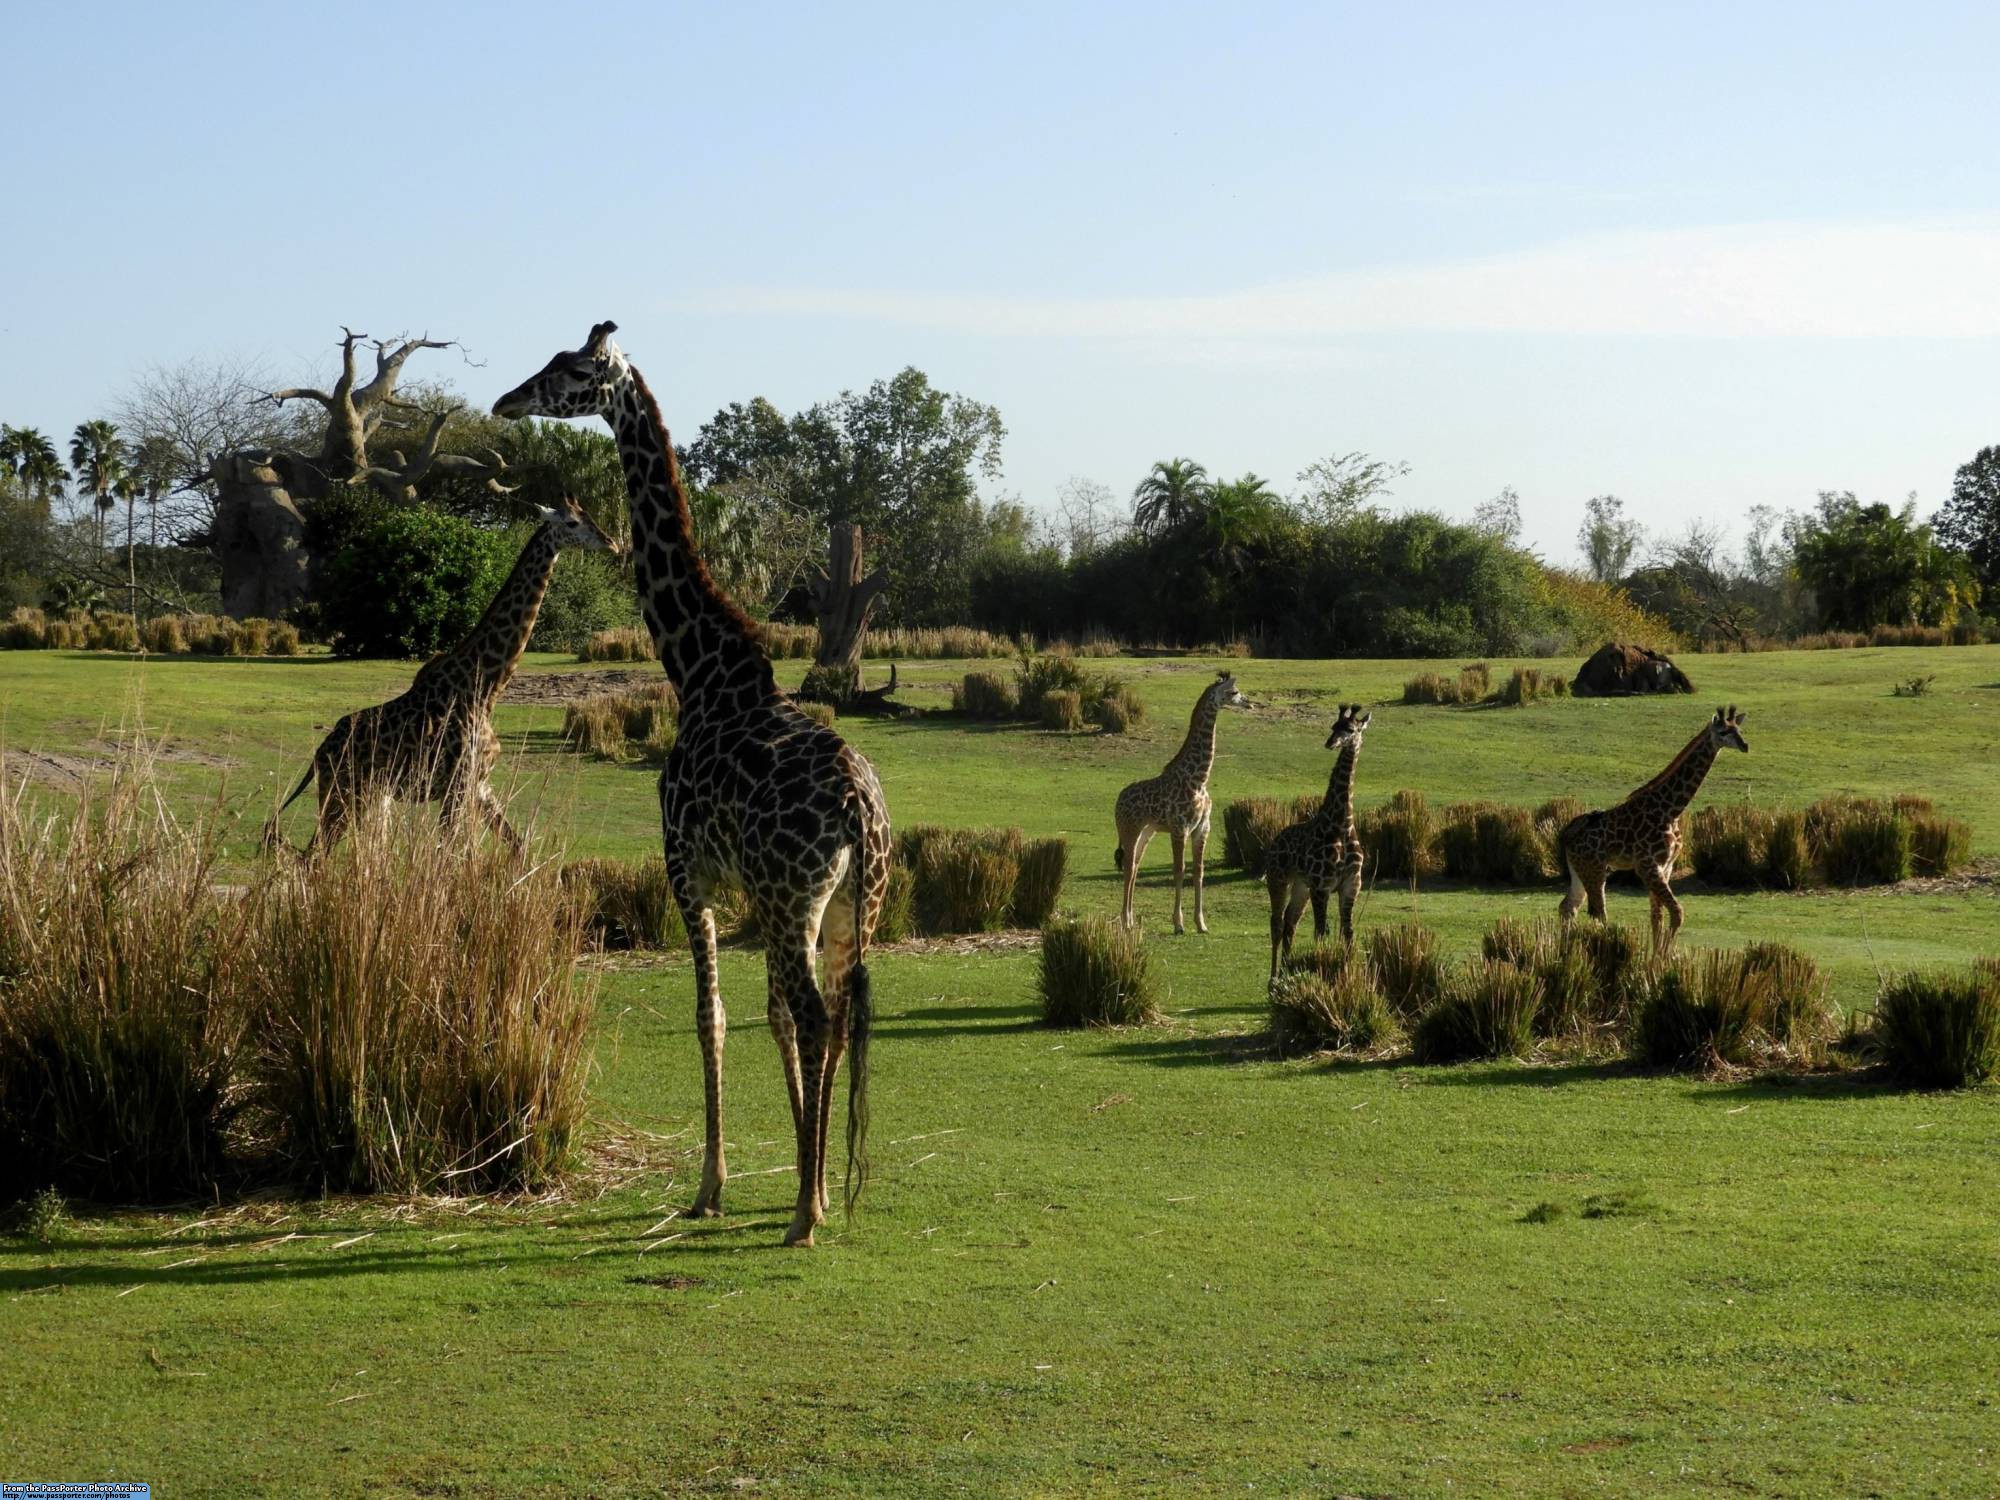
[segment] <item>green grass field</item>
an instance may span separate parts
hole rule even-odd
[[[1054,1034],[1035,1025],[1031,946],[915,945],[876,957],[875,1181],[859,1215],[803,1254],[777,1245],[792,1200],[790,1130],[754,952],[728,950],[730,1217],[678,1221],[698,1171],[700,1079],[685,961],[619,962],[603,976],[596,1096],[607,1142],[628,1126],[652,1133],[653,1169],[540,1203],[262,1202],[162,1213],[82,1212],[49,1243],[0,1237],[0,1478],[150,1478],[157,1494],[1148,1493],[1535,1493],[1992,1494],[2000,1380],[2000,1090],[1925,1095],[1843,1077],[1706,1081],[1592,1064],[1273,1063],[1259,1050],[1266,937],[1262,886],[1215,869],[1208,937],[1170,935],[1165,844],[1154,843],[1139,906],[1170,991],[1168,1024],[1135,1031]],[[1321,790],[1334,702],[1375,702],[1357,796],[1612,801],[1658,769],[1720,701],[1748,706],[1752,754],[1722,760],[1702,797],[1800,805],[1830,791],[1921,792],[1973,823],[1978,854],[2000,856],[2000,647],[1692,658],[1698,699],[1563,701],[1515,709],[1403,708],[1393,700],[1422,662],[1236,662],[1259,711],[1224,720],[1215,797]],[[164,736],[160,769],[189,808],[220,795],[237,816],[239,856],[337,714],[400,690],[407,665],[123,659],[0,653],[0,741],[43,756],[34,794],[47,797],[139,722]],[[1015,825],[1072,841],[1071,907],[1115,911],[1110,801],[1165,760],[1214,661],[1101,662],[1138,682],[1152,717],[1127,740],[923,720],[842,725],[878,765],[896,821]],[[1996,887],[1721,896],[1684,882],[1688,944],[1784,937],[1828,966],[1843,1005],[1867,1005],[1882,972],[2000,949]],[[555,707],[503,707],[514,805],[550,850],[634,856],[658,847],[653,775],[560,753]],[[1499,914],[1553,910],[1555,884],[1539,891],[1372,890],[1361,929],[1419,914],[1463,952]],[[937,706],[964,662],[904,665],[907,701]],[[1643,924],[1644,898],[1614,887],[1612,915]],[[1927,697],[1892,698],[1893,682],[1936,672]]]

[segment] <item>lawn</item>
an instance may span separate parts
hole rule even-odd
[[[677,1221],[698,1173],[700,1086],[689,966],[672,958],[603,970],[596,1093],[607,1142],[628,1126],[654,1133],[651,1170],[538,1203],[255,1202],[164,1213],[81,1212],[49,1242],[0,1237],[0,1477],[150,1478],[157,1494],[1140,1493],[1993,1493],[2000,1356],[2000,1090],[1925,1095],[1845,1078],[1702,1081],[1605,1065],[1274,1063],[1259,1049],[1266,929],[1261,886],[1215,869],[1209,937],[1170,935],[1164,845],[1155,843],[1139,906],[1170,991],[1168,1024],[1129,1032],[1051,1033],[1034,1024],[1032,948],[937,944],[876,957],[875,1180],[854,1223],[833,1222],[812,1254],[778,1248],[791,1200],[790,1130],[754,952],[728,950],[730,1217]],[[1746,705],[1752,754],[1720,761],[1702,797],[1801,805],[1829,791],[1922,792],[1973,824],[1979,854],[2000,855],[2000,647],[1693,658],[1699,698],[1403,709],[1399,686],[1422,662],[1235,662],[1259,710],[1225,719],[1213,785],[1217,797],[1320,790],[1335,702],[1377,703],[1357,782],[1364,804],[1411,785],[1437,805],[1464,798],[1613,800],[1660,768],[1718,702]],[[224,792],[242,854],[333,718],[408,681],[396,663],[153,661],[0,653],[0,734],[83,771],[133,723],[164,735],[162,769],[187,807]],[[1102,662],[1138,683],[1151,717],[1130,740],[921,720],[850,726],[879,769],[897,822],[1011,824],[1072,840],[1071,907],[1115,910],[1110,803],[1121,783],[1159,768],[1215,661]],[[1725,896],[1685,883],[1690,944],[1782,936],[1822,960],[1844,1006],[1866,1006],[1882,972],[2000,949],[1995,887]],[[556,708],[502,708],[516,806],[550,847],[634,856],[657,844],[652,775],[559,752]],[[1418,913],[1463,952],[1499,914],[1553,910],[1555,889],[1371,891],[1356,918],[1362,930]],[[904,665],[909,702],[936,705],[965,663]],[[1613,888],[1613,916],[1643,922],[1643,897]],[[1929,695],[1892,698],[1894,682],[1936,672]]]

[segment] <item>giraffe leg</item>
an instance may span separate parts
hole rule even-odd
[[[1186,836],[1183,831],[1176,830],[1171,833],[1171,841],[1174,866],[1174,892],[1173,929],[1176,935],[1184,935],[1185,931],[1183,916],[1183,890]]]
[[[1651,914],[1653,947],[1656,957],[1671,953],[1675,938],[1683,922],[1683,907],[1670,889],[1670,866],[1646,871],[1642,874],[1651,898]]]
[[[804,934],[794,934],[790,940],[781,937],[767,947],[767,962],[789,1003],[799,1054],[802,1096],[811,1107],[797,1131],[797,1172],[799,1188],[794,1216],[784,1238],[786,1245],[811,1247],[819,1202],[820,1174],[817,1113],[826,1080],[830,1027],[827,1009],[814,978],[811,949],[797,939]]]
[[[1330,892],[1329,888],[1315,884],[1311,889],[1310,896],[1314,922],[1314,933],[1316,942],[1323,942],[1328,934],[1328,913]]]
[[[829,1200],[825,1184],[828,1156],[827,1143],[835,1100],[835,1081],[847,1044],[847,1022],[853,970],[859,962],[851,878],[842,878],[826,910],[822,925],[825,979],[822,991],[828,1010],[830,1029],[827,1066],[821,1093],[817,1123],[819,1167],[818,1208],[819,1222],[824,1222]]]
[[[705,902],[687,894],[680,901],[697,979],[696,1025],[702,1054],[704,1090],[704,1151],[702,1183],[688,1213],[690,1217],[716,1216],[722,1214],[722,1191],[727,1178],[722,1107],[723,1052],[726,1034],[726,1017],[720,996],[713,911]],[[688,890],[684,869],[669,875],[677,895]]]
[[[1130,929],[1135,925],[1134,897],[1138,867],[1152,835],[1152,831],[1142,825],[1132,836],[1126,858],[1122,919],[1125,928]]]
[[[318,822],[306,848],[306,858],[311,861],[328,852],[343,836],[352,817],[352,803],[345,789],[334,779],[330,765],[321,771],[318,786]]]
[[[1605,890],[1609,872],[1607,868],[1597,866],[1586,877],[1587,908],[1590,915],[1600,921],[1607,921],[1605,909]]]
[[[1339,887],[1339,909],[1342,944],[1351,949],[1354,943],[1353,914],[1361,882],[1362,866],[1357,862],[1349,867],[1344,874]]]
[[[1282,938],[1282,958],[1289,958],[1298,924],[1310,894],[1310,883],[1301,877],[1293,876],[1290,881],[1286,907],[1283,915]]]
[[[481,782],[475,793],[475,807],[482,820],[516,855],[524,849],[524,841],[506,817],[500,800],[487,783]]]
[[[1195,927],[1198,933],[1206,934],[1208,930],[1204,906],[1204,864],[1205,848],[1210,826],[1208,819],[1204,819],[1190,835],[1194,900]]]
[[[1281,873],[1269,873],[1266,878],[1270,907],[1269,919],[1270,941],[1270,978],[1274,982],[1279,972],[1282,945],[1284,941],[1284,914],[1290,879]]]
[[[778,980],[777,974],[767,968],[767,1018],[779,1054],[793,1116],[795,1132],[801,1128],[806,1116],[806,1102],[802,1093],[796,1037],[788,998]]]

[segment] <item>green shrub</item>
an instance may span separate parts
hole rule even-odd
[[[1297,949],[1286,959],[1283,972],[1309,974],[1330,982],[1339,976],[1352,962],[1354,955],[1346,945],[1338,942],[1314,941],[1310,946]]]
[[[137,763],[117,766],[108,783],[86,788],[69,816],[34,822],[19,797],[0,797],[0,1203],[52,1188],[77,1196],[126,1202],[209,1197],[226,1174],[226,1140],[237,1109],[236,1064],[248,1021],[240,906],[217,895],[219,839],[214,825],[181,825],[165,812]]]
[[[579,860],[563,865],[560,872],[563,896],[590,945],[604,949],[680,950],[688,947],[688,934],[662,858],[654,856],[634,862],[597,858]]]
[[[1743,1061],[1771,1011],[1776,982],[1770,969],[1750,964],[1740,952],[1699,950],[1677,955],[1653,976],[1635,1019],[1629,1048],[1634,1059],[1648,1066],[1706,1071]]]
[[[1067,870],[1067,843],[1059,837],[1028,841],[1021,853],[1011,907],[1011,921],[1017,927],[1042,927],[1052,917],[1060,900]]]
[[[1101,681],[1099,693],[1085,705],[1086,717],[1106,733],[1126,734],[1145,720],[1144,705],[1136,690],[1122,679],[1106,678]]]
[[[1043,721],[1043,699],[1048,693],[1059,692],[1074,694],[1079,705],[1092,687],[1091,674],[1072,656],[1052,652],[1038,655],[1023,654],[1016,667],[1016,694],[1020,715],[1032,720]]]
[[[1329,978],[1310,969],[1287,970],[1272,984],[1268,1000],[1270,1029],[1275,1050],[1283,1056],[1372,1050],[1396,1040],[1400,1030],[1366,963],[1343,964]]]
[[[1890,884],[1909,878],[1912,871],[1913,842],[1911,824],[1877,802],[1859,802],[1828,821],[1819,860],[1830,883],[1849,885]]]
[[[1076,692],[1065,690],[1051,690],[1041,694],[1039,700],[1039,718],[1043,727],[1057,731],[1072,732],[1082,729],[1084,723],[1081,698]]]
[[[527,648],[535,651],[584,653],[597,638],[622,628],[635,635],[644,635],[630,626],[634,616],[634,596],[621,559],[607,552],[566,551],[556,559]],[[645,660],[653,656],[648,639],[645,655],[631,659]]]
[[[1876,1005],[1873,1038],[1885,1062],[1896,1074],[1922,1087],[1962,1087],[1982,1082],[2000,1071],[2000,973],[1988,959],[1970,973],[1908,973],[1890,982]]]
[[[1516,706],[1543,699],[1568,696],[1568,679],[1557,673],[1545,673],[1536,667],[1516,667],[1491,700],[1506,706]]]
[[[1807,840],[1805,814],[1795,811],[1782,811],[1772,816],[1766,835],[1766,845],[1760,876],[1765,885],[1780,889],[1801,889],[1810,879],[1813,861]]]
[[[814,664],[804,673],[799,687],[791,696],[801,703],[814,701],[836,704],[846,702],[853,686],[852,676],[844,666]]]
[[[370,657],[424,658],[466,636],[510,571],[518,552],[518,539],[509,533],[483,530],[457,517],[422,507],[377,508],[359,517],[336,550],[323,558],[320,591],[322,615],[339,655]]]
[[[1418,1021],[1411,1038],[1413,1055],[1420,1064],[1448,1063],[1467,1059],[1527,1055],[1534,1046],[1534,1022],[1542,997],[1539,977],[1508,963],[1475,961],[1448,971],[1437,999]]]
[[[915,880],[913,872],[902,862],[891,862],[883,900],[872,936],[873,942],[885,944],[903,941],[916,934],[914,903]]]
[[[1530,885],[1542,882],[1554,873],[1551,856],[1531,813],[1527,809],[1483,802],[1452,805],[1445,811],[1436,842],[1445,876],[1475,883]]]
[[[1534,970],[1542,986],[1542,1002],[1536,1014],[1535,1026],[1539,1035],[1581,1042],[1591,1037],[1605,1007],[1591,953],[1574,940],[1557,940],[1538,951]]]
[[[1916,875],[1938,877],[1952,875],[1971,861],[1972,831],[1969,824],[1961,820],[1920,813],[1907,819],[1911,837],[1911,868]]]
[[[1292,820],[1289,809],[1277,799],[1269,797],[1237,798],[1225,806],[1223,816],[1223,862],[1255,876],[1263,873],[1263,856],[1270,843]]]
[[[992,720],[1013,718],[1016,714],[1018,703],[1013,684],[997,674],[988,672],[967,673],[953,692],[953,709],[971,718]]]
[[[1445,976],[1436,933],[1419,923],[1411,922],[1374,930],[1366,937],[1369,963],[1382,996],[1398,1017],[1408,1022],[1422,1013],[1442,991]]]
[[[1622,1021],[1641,987],[1640,941],[1631,928],[1580,915],[1570,923],[1564,941],[1583,954],[1594,976],[1596,1004],[1594,1020],[1606,1024]]]
[[[1056,918],[1043,928],[1037,986],[1045,1025],[1068,1027],[1147,1024],[1159,1019],[1157,1003],[1160,991],[1139,935],[1100,915]]]
[[[1758,1020],[1765,1038],[1791,1061],[1810,1065],[1819,1062],[1838,1033],[1839,1021],[1829,1001],[1829,982],[1813,958],[1799,950],[1777,941],[1748,944],[1742,951],[1742,961],[1748,969],[1770,975],[1771,987],[1768,1010]]]
[[[1489,962],[1506,962],[1531,971],[1559,941],[1554,921],[1545,918],[1527,919],[1503,915],[1482,938],[1482,955]]]
[[[1416,882],[1420,877],[1436,872],[1435,823],[1422,792],[1403,788],[1394,793],[1388,802],[1357,817],[1357,827],[1368,855],[1368,868],[1376,879]]]
[[[1716,887],[1752,887],[1762,884],[1768,864],[1773,815],[1746,803],[1711,805],[1696,811],[1690,819],[1688,844],[1690,860],[1698,877]]]
[[[1025,845],[1019,829],[965,830],[917,824],[898,839],[898,859],[910,869],[914,878],[913,904],[917,930],[926,935],[996,931],[1006,926],[1019,884]]]

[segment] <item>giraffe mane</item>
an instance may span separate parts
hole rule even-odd
[[[677,523],[687,540],[690,571],[695,587],[713,601],[726,622],[738,630],[766,659],[765,674],[771,675],[762,630],[715,581],[699,548],[695,546],[692,516],[675,449],[656,400],[640,371],[628,361],[626,366],[640,401],[642,412],[653,425],[666,460],[668,486]]]
[[[1708,725],[1703,726],[1661,771],[1629,795],[1627,801],[1658,789],[1679,771],[1688,758],[1706,738],[1709,732]]]

